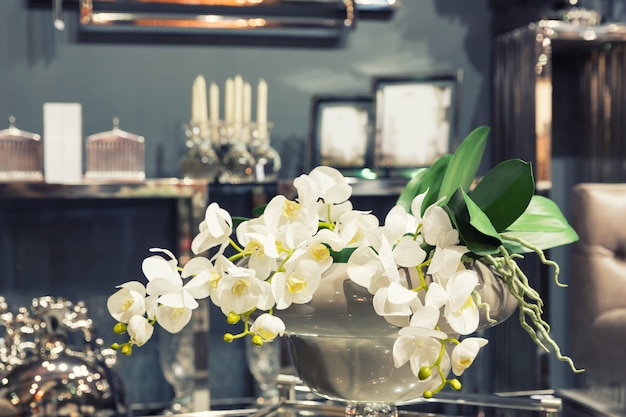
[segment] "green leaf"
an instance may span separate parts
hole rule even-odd
[[[263,205],[258,206],[253,209],[253,213],[257,216],[261,216],[264,212],[267,206],[267,204],[263,204]]]
[[[498,164],[485,175],[470,194],[471,199],[482,209],[498,232],[505,230],[509,226],[525,211],[534,193],[535,187],[531,164],[519,159],[511,159]]]
[[[340,251],[334,251],[329,247],[330,254],[333,259],[335,263],[347,263],[348,260],[352,254],[356,249],[357,248],[347,248],[343,249]]]
[[[452,155],[444,155],[437,160],[429,169],[429,170],[425,176],[424,181],[426,185],[422,192],[426,191],[428,188],[428,192],[422,204],[421,211],[422,215],[426,209],[437,201],[444,176],[452,159]]]
[[[449,200],[458,187],[467,192],[472,182],[476,176],[486,145],[486,140],[490,131],[489,127],[483,126],[475,129],[464,139],[452,157],[442,182],[437,199],[444,197]]]
[[[399,197],[397,203],[401,205],[410,213],[411,203],[416,196],[425,192],[428,190],[428,193],[422,205],[421,214],[423,214],[424,210],[436,201],[441,183],[452,155],[444,155],[436,160],[429,168],[419,171],[406,185]]]
[[[451,197],[447,207],[452,220],[459,233],[462,243],[472,252],[478,255],[494,254],[498,252],[498,247],[502,245],[499,235],[484,212],[477,206],[460,187]]]
[[[567,244],[572,243],[578,240],[578,235],[568,222],[555,202],[546,197],[535,195],[532,199],[525,212],[501,234],[507,249],[512,253],[527,253],[532,251],[524,246],[506,239],[507,237],[511,237],[521,239],[542,250],[548,249]]]
[[[422,169],[415,174],[407,183],[397,199],[396,204],[402,206],[408,212],[410,213],[411,203],[415,196],[419,195],[422,191],[422,181],[427,169]]]

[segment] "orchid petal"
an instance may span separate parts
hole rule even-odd
[[[182,307],[178,308],[162,305],[157,308],[156,318],[162,328],[171,333],[179,333],[189,322],[192,315],[192,310]]]

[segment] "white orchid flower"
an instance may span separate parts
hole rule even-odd
[[[107,301],[107,308],[112,317],[119,322],[127,324],[131,318],[136,315],[143,316],[146,311],[145,299],[146,295],[146,289],[142,283],[135,281],[131,281],[116,287],[120,289],[110,296]]]
[[[285,324],[280,318],[268,313],[264,313],[254,320],[254,321],[249,330],[254,334],[260,335],[264,342],[271,342],[278,336],[283,336],[285,331]]]
[[[319,218],[317,214],[315,205],[310,206],[306,206],[299,202],[292,201],[281,195],[277,195],[270,200],[265,209],[261,217],[263,222],[272,233],[280,233],[284,226],[289,224],[296,223],[300,224],[309,229],[309,235],[314,235],[317,231]]]
[[[344,213],[352,210],[352,203],[347,200],[351,197],[352,189],[346,179],[337,169],[326,166],[318,166],[311,171],[308,175],[304,174],[298,177],[294,181],[294,185],[298,192],[298,202],[308,208],[314,208],[322,221],[334,223]]]
[[[385,266],[373,248],[367,246],[363,246],[357,248],[350,256],[347,263],[347,273],[351,280],[357,284],[367,289],[371,294],[375,294],[380,288],[389,286],[390,280],[385,274]]]
[[[433,368],[439,359],[443,341],[448,336],[443,332],[428,328],[411,326],[401,329],[398,337],[393,346],[393,354],[394,366],[398,368],[404,365],[408,362],[412,373],[416,376],[416,381],[421,391],[432,390],[439,386],[443,382],[440,373]],[[443,375],[447,375],[450,369],[450,358],[445,350],[439,364]],[[420,374],[421,368],[426,368],[432,371],[425,376]]]
[[[477,329],[479,322],[479,310],[472,296],[472,293],[478,284],[478,276],[476,272],[472,270],[464,269],[454,274],[448,281],[444,290],[442,286],[437,283],[430,283],[426,297],[428,303],[437,307],[444,306],[444,315],[450,327],[458,334],[465,335],[472,333]]]
[[[390,281],[397,281],[400,279],[399,272],[399,267],[414,267],[420,265],[425,259],[427,255],[425,251],[421,248],[419,241],[414,240],[412,236],[408,235],[402,235],[401,229],[395,227],[390,229],[383,226],[376,229],[370,230],[367,234],[367,240],[382,265],[383,273]],[[395,242],[395,246],[391,245]]]
[[[376,313],[384,318],[391,324],[400,327],[405,327],[409,325],[409,318],[415,309],[421,306],[417,293],[406,288],[396,282],[391,282],[388,287],[383,287],[376,291],[373,298],[373,306]]]
[[[208,259],[204,257],[195,257],[189,260],[185,265],[181,273],[182,278],[193,277],[195,281],[190,281],[185,287],[189,286],[190,288],[195,286],[199,287],[194,291],[198,299],[210,296],[215,304],[219,306],[219,298],[217,294],[217,290],[218,284],[224,272],[232,263],[226,259],[222,254],[216,258],[215,262],[212,262]]]
[[[130,318],[127,327],[127,331],[130,337],[131,342],[132,342],[138,346],[142,346],[153,336],[154,328],[143,315],[135,315]]]
[[[419,265],[425,260],[427,255],[421,246],[422,240],[414,236],[417,229],[417,225],[416,218],[408,213],[402,206],[394,206],[388,213],[385,219],[385,224],[379,230],[393,246],[393,257],[396,264],[401,267],[414,267]],[[370,235],[370,239],[376,236],[376,234]],[[378,246],[375,241],[373,246]]]
[[[394,366],[399,367],[408,362],[411,363],[412,372],[417,376],[421,366],[431,366],[437,358],[441,347],[442,340],[448,337],[446,333],[435,329],[438,323],[439,317],[439,308],[429,305],[420,306],[420,303],[416,302],[418,306],[411,318],[409,326],[400,329],[398,338],[394,344],[393,349]]]
[[[142,269],[149,282],[146,287],[147,294],[154,296],[158,296],[157,301],[161,304],[175,308],[183,308],[194,309],[198,307],[197,299],[208,296],[208,290],[201,285],[205,277],[201,277],[197,282],[190,281],[191,285],[187,286],[183,286],[182,278],[178,270],[178,261],[170,251],[153,247],[152,252],[161,252],[171,258],[168,260],[158,254],[144,259],[142,265]]]
[[[173,253],[167,249],[155,248],[151,248],[149,252],[160,253],[166,256],[168,259],[160,255],[154,255],[144,259],[142,263],[142,270],[149,282],[155,281],[155,280],[175,283],[181,279],[178,269],[178,261]],[[156,282],[157,285],[152,285],[155,289],[160,282]],[[155,293],[149,291],[147,293]]]
[[[241,223],[237,228],[236,233],[239,244],[243,246],[244,251],[249,252],[248,261],[248,267],[255,270],[258,278],[265,279],[269,277],[270,273],[276,269],[279,255],[276,244],[278,237],[274,229],[268,227],[263,223],[263,219],[259,218]]]
[[[344,243],[343,247],[357,247],[369,244],[367,237],[368,233],[378,228],[380,223],[378,218],[369,212],[355,210],[351,210],[342,214],[339,218],[335,231]]]
[[[145,316],[146,314],[147,319],[152,320],[156,318],[157,309],[158,305],[158,296],[154,295],[151,295],[146,297],[144,303],[145,303],[146,311]]]
[[[285,271],[277,272],[273,275],[271,285],[272,293],[276,302],[276,308],[280,310],[288,308],[292,303],[299,304],[310,302],[319,285],[321,278],[321,270],[316,262],[305,259],[300,261],[287,263],[285,266]]]
[[[430,366],[436,362],[440,352],[442,340],[448,337],[444,332],[428,328],[410,326],[403,328],[399,331],[399,336],[394,343],[393,348],[394,367],[398,368],[409,362],[411,366],[413,373],[417,376],[422,366]]]
[[[339,204],[348,200],[351,196],[352,190],[345,177],[337,169],[326,166],[318,166],[311,171],[308,175],[306,174],[301,175],[294,180],[294,186],[298,192],[298,199],[302,204],[309,205],[316,202],[321,199],[328,204]]]
[[[417,224],[421,224],[422,222],[422,216],[421,211],[423,203],[424,200],[427,195],[428,191],[425,192],[414,197],[414,198],[411,203],[411,212],[414,217]]]
[[[424,238],[425,242],[432,246],[450,247],[459,243],[459,235],[458,230],[454,229],[449,216],[444,209],[436,204],[433,204],[427,208],[423,216],[421,232]]]
[[[290,256],[288,262],[290,263],[302,261],[306,259],[317,263],[321,273],[322,273],[329,269],[334,262],[330,252],[329,245],[333,250],[338,251],[342,249],[342,243],[336,234],[329,230],[324,229],[310,239],[302,245],[296,248]],[[328,243],[332,241],[332,245]]]
[[[192,316],[192,309],[184,307],[173,307],[166,305],[158,305],[156,315],[157,321],[161,327],[171,333],[178,333],[188,324]]]
[[[465,370],[471,366],[482,347],[488,343],[487,339],[476,337],[468,338],[461,341],[461,343],[455,346],[451,354],[452,370],[455,375],[461,376]]]
[[[411,318],[410,323],[410,327],[414,328],[423,329],[434,329],[439,323],[440,313],[440,309],[434,306],[427,300],[425,305],[419,307],[415,311]]]
[[[232,265],[219,281],[217,290],[221,308],[223,313],[227,316],[231,313],[242,314],[256,308],[263,310],[267,310],[273,306],[274,302],[271,292],[271,288],[269,283],[256,277],[255,270]]]
[[[413,234],[417,231],[417,223],[415,217],[407,212],[402,206],[396,205],[386,215],[384,224],[384,228],[387,232],[388,236],[392,238],[392,242],[396,242],[403,236],[408,233]]]
[[[218,246],[220,247],[220,253],[227,246],[229,237],[232,233],[232,219],[229,213],[214,202],[207,207],[205,214],[205,218],[199,225],[200,232],[192,241],[191,247],[193,252],[197,254]]]
[[[447,247],[437,246],[434,251],[427,273],[435,278],[440,284],[445,285],[450,277],[460,269],[464,269],[461,260],[463,255],[468,252],[467,247],[459,245],[452,245],[454,246]]]

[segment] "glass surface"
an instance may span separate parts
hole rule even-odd
[[[251,373],[255,379],[256,387],[257,402],[260,404],[270,401],[277,401],[279,396],[277,381],[281,368],[280,353],[281,355],[281,345],[279,340],[275,340],[277,341],[265,343],[261,346],[257,346],[250,342],[246,341],[245,346],[246,359]]]
[[[159,336],[159,363],[164,376],[168,383],[170,383],[174,391],[174,397],[171,402],[170,411],[174,413],[188,412],[192,411],[195,366],[194,365],[194,334],[192,326],[186,326],[180,332],[173,334],[160,329]]]
[[[208,182],[213,182],[217,176],[220,168],[220,162],[214,147],[213,139],[216,143],[219,138],[214,138],[209,134],[204,134],[203,131],[210,132],[215,128],[209,123],[203,126],[191,121],[189,124],[183,126],[186,138],[185,145],[186,151],[179,161],[179,169],[180,173],[183,178],[204,179]]]
[[[560,417],[562,406],[561,399],[553,396],[551,392],[528,392],[513,396],[466,394],[453,394],[441,393],[431,400],[422,399],[416,402],[402,405],[398,413],[398,417],[415,417],[428,416],[432,417],[497,416],[533,417]],[[343,416],[345,411],[344,404],[327,401],[296,401],[285,400],[272,405],[260,408],[252,405],[248,408],[219,410],[193,413],[188,417],[211,417],[234,416],[269,417],[326,417]]]

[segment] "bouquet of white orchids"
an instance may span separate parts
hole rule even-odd
[[[435,345],[435,356],[430,363],[442,366],[437,357],[444,342],[454,344],[450,359],[452,371],[458,376],[469,366],[487,340],[479,337],[458,338],[475,332],[479,322],[479,308],[488,308],[475,294],[478,278],[477,273],[466,265],[477,260],[492,268],[506,284],[518,303],[521,323],[535,342],[575,368],[570,358],[563,355],[549,333],[549,326],[541,317],[543,302],[515,261],[515,257],[527,252],[536,252],[543,263],[554,266],[554,280],[558,285],[558,265],[545,258],[542,250],[576,241],[577,236],[553,201],[535,194],[531,164],[515,159],[499,163],[472,188],[485,147],[489,129],[481,126],[469,134],[454,154],[441,157],[431,166],[418,172],[409,182],[382,223],[371,212],[355,210],[350,202],[351,186],[338,170],[322,165],[294,180],[297,197],[292,201],[278,194],[252,219],[234,218],[216,203],[211,203],[192,243],[192,251],[198,255],[181,267],[173,254],[165,249],[151,249],[154,254],[143,261],[142,268],[148,285],[135,281],[124,283],[108,300],[109,313],[117,320],[116,333],[129,335],[126,342],[113,344],[125,354],[131,354],[133,346],[141,346],[149,340],[157,323],[171,333],[179,332],[188,323],[199,300],[208,297],[222,310],[228,323],[242,325],[239,331],[223,335],[226,342],[249,336],[254,344],[260,345],[284,334],[287,329],[279,315],[293,304],[305,304],[312,300],[326,271],[337,263],[345,263],[348,277],[373,295],[373,310],[399,329],[393,352],[394,365],[398,367],[409,363],[416,377],[423,380],[429,377],[431,368],[419,365],[420,346]],[[446,381],[454,388],[461,388],[458,380]]]

